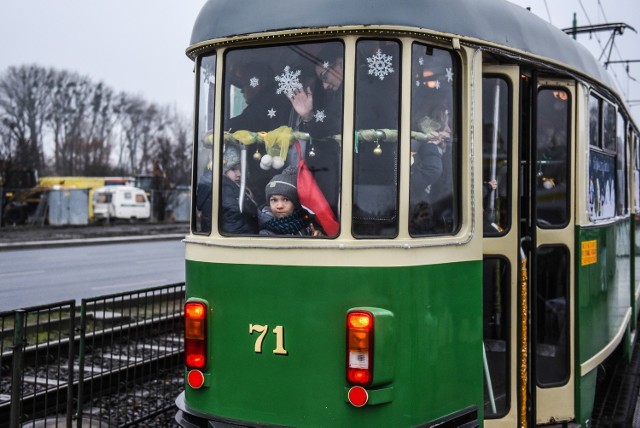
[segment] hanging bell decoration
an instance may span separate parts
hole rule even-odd
[[[373,151],[374,155],[379,156],[382,154],[382,149],[380,145],[378,140],[376,138],[375,144],[376,142],[376,146]]]
[[[257,147],[256,146],[256,150],[254,154],[253,155],[253,159],[257,161],[260,161],[262,157],[262,156]]]
[[[381,138],[385,138],[385,133],[379,130],[374,131],[376,135],[375,142],[376,146],[373,151],[374,155],[379,156],[382,154],[382,149],[380,145],[379,141]]]
[[[315,151],[314,146],[311,146],[310,150],[308,155],[310,156],[308,157],[315,157],[316,155]]]

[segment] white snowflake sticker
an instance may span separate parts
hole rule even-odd
[[[259,79],[256,77],[251,77],[249,81],[249,85],[253,88],[259,86]]]
[[[297,70],[293,73],[288,65],[284,68],[284,71],[281,75],[275,76],[275,79],[278,83],[278,88],[276,92],[278,94],[284,93],[287,97],[292,98],[294,91],[304,88],[303,87],[299,80],[299,77],[301,73],[301,70]]]
[[[421,66],[424,65],[424,59],[423,57],[419,57],[418,61]]]
[[[316,122],[323,122],[326,117],[324,110],[317,110],[315,114],[314,115]]]
[[[380,80],[384,80],[387,75],[391,74],[395,71],[391,66],[392,57],[382,53],[381,49],[378,49],[375,55],[373,55],[367,59],[369,66],[369,70],[367,74],[377,76]]]
[[[268,110],[267,114],[269,118],[274,118],[276,115],[276,110],[272,108]]]
[[[445,70],[447,81],[448,82],[452,82],[453,80],[454,74],[452,70],[452,68],[446,68]]]
[[[436,80],[435,83],[435,87],[438,91],[440,88],[441,84],[439,80]]]

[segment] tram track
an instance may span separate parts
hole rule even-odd
[[[93,310],[85,312],[85,316],[51,320],[50,325],[44,322],[26,327],[26,342],[16,354],[16,346],[8,350],[6,345],[1,353],[0,386],[0,427],[8,427],[19,418],[23,424],[43,418],[72,420],[79,417],[111,425],[125,426],[133,421],[121,413],[127,411],[108,404],[119,401],[135,403],[154,393],[144,383],[158,383],[159,373],[172,373],[173,383],[181,382],[179,371],[182,361],[182,288],[169,295],[163,295],[161,306],[172,309],[159,311],[157,297],[149,314],[141,299],[132,298],[111,303],[111,310],[106,310],[98,304],[87,305]],[[61,326],[74,331],[71,336],[30,344],[39,336],[55,336]],[[147,416],[174,405],[159,397],[155,402],[155,409],[145,410]],[[11,327],[2,331],[3,340],[16,333]],[[130,390],[144,390],[145,397],[131,396]]]

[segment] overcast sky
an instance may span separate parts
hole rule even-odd
[[[530,7],[532,12],[561,29],[572,27],[573,15],[575,11],[578,26],[582,26],[609,23],[626,23],[640,33],[640,0],[509,0],[523,7]],[[618,84],[625,100],[636,102],[631,103],[631,110],[635,120],[640,124],[640,62],[625,64],[610,64],[609,68]],[[623,34],[615,36],[615,45],[609,61],[634,60],[640,61],[640,34],[628,29]],[[599,59],[611,36],[610,31],[592,34],[581,34],[577,36],[577,40],[588,48]],[[604,63],[608,58],[608,48],[600,62]],[[629,73],[625,72],[628,64]]]
[[[193,24],[205,0],[0,0],[0,73],[12,65],[33,64],[76,72],[97,82],[102,81],[114,90],[143,95],[146,100],[163,104],[174,104],[186,115],[190,116],[193,109],[193,63],[184,53],[190,41]]]
[[[0,5],[0,73],[11,65],[34,64],[73,71],[104,83],[116,90],[144,96],[147,100],[163,104],[174,104],[187,115],[192,114],[193,84],[193,63],[183,54],[189,42],[193,23],[205,0],[1,0]],[[640,0],[512,0],[518,5],[531,7],[532,12],[560,28],[571,27],[573,12],[577,13],[578,25],[596,24],[606,22],[625,22],[640,31]],[[624,65],[611,65],[626,99],[640,101],[640,63],[629,64],[631,76],[638,82],[628,79]],[[612,60],[640,60],[640,35],[628,30],[621,36],[617,36]],[[598,57],[602,51],[595,36],[581,35],[577,39],[583,43]],[[610,37],[609,33],[601,33],[596,36],[604,47]],[[635,103],[632,110],[636,119],[640,121],[640,104]],[[238,0],[239,11],[243,0]]]

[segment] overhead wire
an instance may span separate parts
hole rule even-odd
[[[546,9],[549,21],[549,23],[553,24],[551,16],[547,2],[547,0],[544,0],[544,4]]]
[[[586,18],[589,25],[594,25],[593,24],[582,1],[583,0],[577,0]],[[618,86],[619,86],[622,90],[623,86],[615,70],[609,69],[612,75]],[[597,5],[602,15],[604,22],[608,22],[604,9],[600,0],[597,0]],[[597,33],[594,33],[595,38],[599,46],[603,53],[606,48],[602,43]],[[617,54],[618,58],[622,60],[622,57],[618,48],[615,44],[613,37],[611,41]],[[629,90],[627,89],[627,94],[626,99],[629,95]]]

